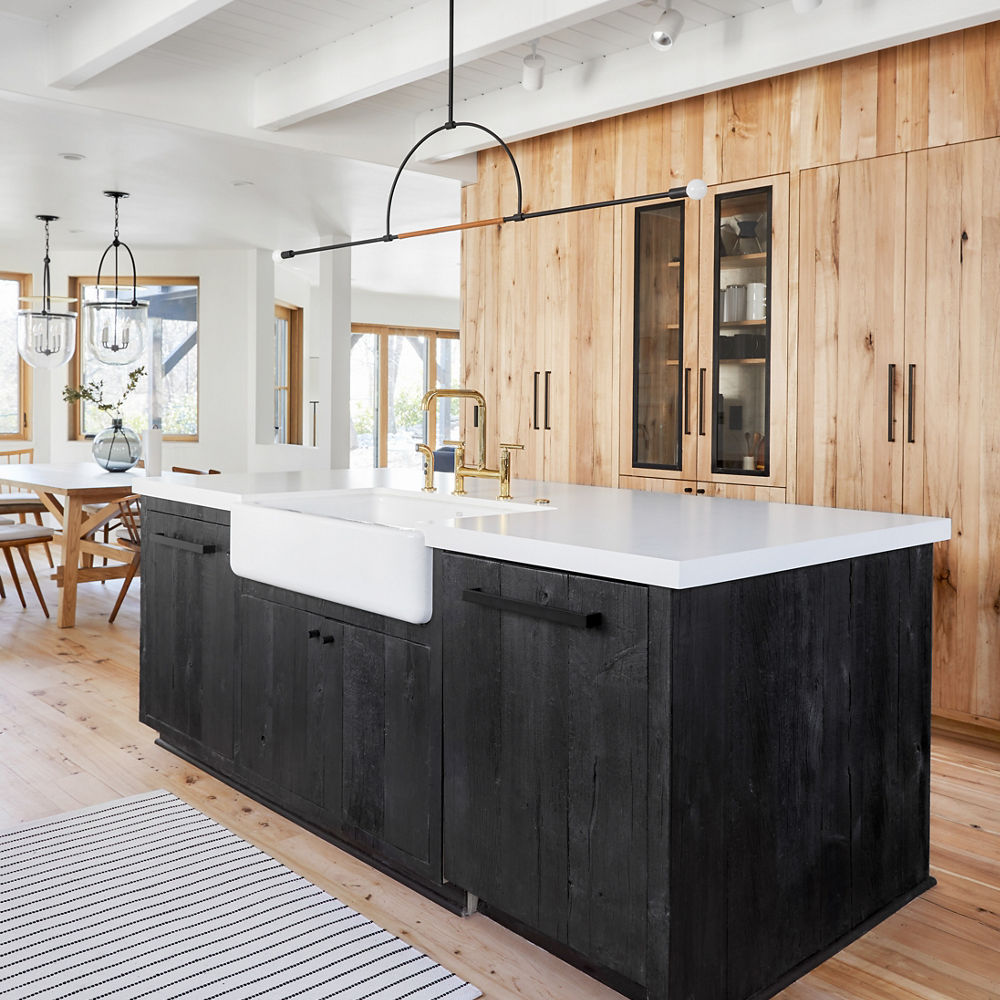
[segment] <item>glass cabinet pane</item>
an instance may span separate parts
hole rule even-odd
[[[684,237],[684,202],[640,208],[636,210],[635,247],[633,413],[633,465],[641,468],[681,469],[682,416]]]
[[[771,188],[721,194],[715,200],[716,233],[713,344],[713,391],[716,404],[712,472],[767,477],[770,472],[770,322],[768,311],[771,287]]]

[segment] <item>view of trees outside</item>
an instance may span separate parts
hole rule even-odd
[[[19,356],[17,350],[16,323],[19,304],[20,286],[18,280],[0,279],[0,434],[16,435],[20,428],[20,377]]]
[[[150,391],[156,391],[158,398],[153,410],[159,410],[164,436],[198,436],[198,358],[197,285],[144,285],[137,288],[138,299],[150,302],[147,336],[152,342],[155,373],[151,373],[148,360],[142,359],[134,366],[107,366],[95,360],[84,345],[80,362],[82,384],[95,379],[103,380],[105,399],[115,399],[120,395],[132,368],[144,363],[148,372],[139,389],[125,404],[122,413],[125,424],[140,432],[149,425]],[[109,418],[93,406],[83,402],[81,424],[83,435],[93,436],[109,424]],[[95,285],[80,286],[82,301],[95,300],[97,292]]]
[[[420,468],[422,461],[414,446],[426,438],[427,415],[421,408],[421,400],[430,383],[439,388],[459,384],[459,340],[437,337],[436,349],[437,357],[435,380],[429,379],[428,362],[429,337],[425,336],[364,334],[352,334],[351,369],[351,468],[377,467],[379,455],[379,380],[380,364],[385,366],[388,387],[387,406],[386,466],[390,468]],[[458,434],[459,401],[443,400],[438,405],[437,446],[445,439],[454,439]]]

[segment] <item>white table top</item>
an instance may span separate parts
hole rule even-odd
[[[549,497],[553,509],[525,514],[471,517],[425,527],[426,542],[433,547],[504,560],[674,588],[693,587],[926,544],[951,538],[949,519],[625,490],[519,480],[512,482],[514,500],[530,502],[537,496]],[[242,502],[266,502],[267,495],[377,486],[418,491],[423,478],[417,470],[333,470],[312,472],[206,476],[170,475],[135,482],[136,493],[226,510]],[[496,497],[496,482],[466,479],[470,496]],[[440,491],[451,491],[453,476],[441,473],[434,477]]]
[[[94,462],[76,463],[30,463],[6,465],[0,464],[0,482],[23,487],[41,488],[58,494],[105,489],[132,489],[137,479],[145,478],[144,469],[135,469],[125,473],[109,473]]]

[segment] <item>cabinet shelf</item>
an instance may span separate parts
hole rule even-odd
[[[767,261],[767,253],[762,251],[748,254],[740,255],[725,256],[720,258],[720,267],[724,269],[730,269],[765,265]]]
[[[762,365],[766,363],[766,358],[757,357],[749,358],[726,358],[720,357],[718,360],[720,364],[755,365]]]
[[[766,327],[766,320],[745,320],[743,321],[720,322],[720,329],[727,328],[731,328]]]

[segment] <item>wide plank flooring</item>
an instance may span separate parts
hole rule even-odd
[[[42,615],[32,595],[23,611],[7,585],[8,600],[0,602],[0,828],[156,788],[166,788],[482,989],[489,1000],[615,1000],[616,994],[484,917],[458,918],[153,744],[155,734],[137,721],[138,619],[140,589],[136,581],[114,626],[106,622],[117,587],[90,583],[80,587],[77,627],[63,631]],[[1000,1000],[1000,747],[937,733],[932,747],[932,870],[938,886],[780,995],[792,1000]],[[42,583],[54,617],[58,598],[54,583]]]

